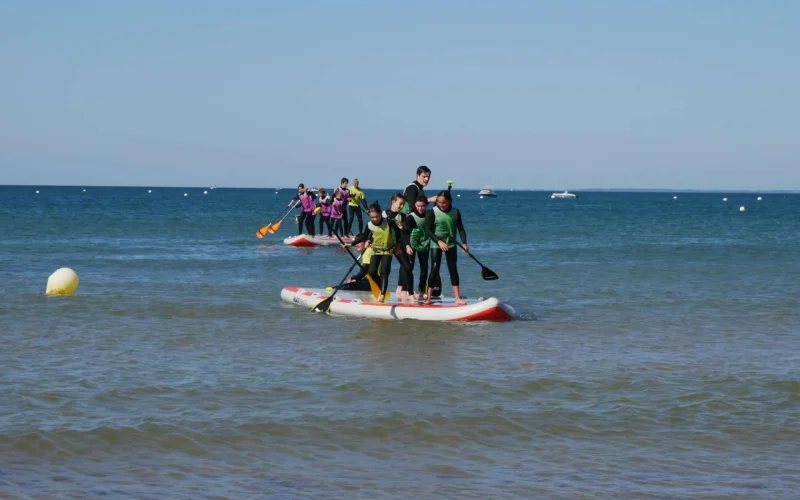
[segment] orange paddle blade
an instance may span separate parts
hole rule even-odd
[[[273,234],[278,230],[281,224],[281,222],[277,222],[277,223],[270,225],[265,228],[266,229],[268,233]]]

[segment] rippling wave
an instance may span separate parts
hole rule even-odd
[[[467,324],[366,321],[316,314],[279,302],[282,286],[336,284],[352,262],[337,249],[297,250],[280,243],[293,229],[257,241],[252,234],[287,202],[266,190],[217,190],[202,199],[164,188],[151,198],[132,188],[98,188],[86,195],[77,188],[50,188],[34,198],[21,187],[0,189],[0,278],[0,465],[0,498],[793,498],[799,488],[795,455],[800,437],[799,273],[800,197],[769,196],[742,217],[711,195],[682,195],[679,204],[660,194],[589,193],[567,203],[533,193],[503,193],[493,201],[460,197],[474,253],[501,278],[485,283],[473,261],[458,260],[465,295],[496,296],[514,305],[523,321]],[[82,281],[73,297],[44,297],[46,276],[63,264],[77,269]]]

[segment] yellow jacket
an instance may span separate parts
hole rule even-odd
[[[350,187],[349,190],[350,193],[349,206],[359,206],[365,197],[364,192],[358,188]]]

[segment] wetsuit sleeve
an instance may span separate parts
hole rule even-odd
[[[408,244],[406,240],[404,232],[398,227],[395,221],[388,218],[385,218],[391,230],[393,230],[398,237],[398,243],[404,248]]]
[[[458,214],[457,221],[457,229],[459,233],[461,240],[462,245],[467,243],[467,235],[465,229],[463,225],[463,218],[461,212],[458,210],[456,210]]]
[[[354,237],[353,241],[351,243],[352,246],[354,246],[365,241],[369,240],[371,237],[372,233],[369,229],[369,227],[367,227],[363,232]]]
[[[409,206],[413,206],[416,201],[417,197],[419,196],[419,192],[418,187],[414,184],[410,184],[412,185],[407,186],[403,193],[405,199]]]
[[[411,229],[409,226],[410,221],[414,219],[404,214],[401,214],[403,226],[403,228],[400,232],[399,230],[401,242],[404,252],[406,246],[410,246],[410,237]]]
[[[356,274],[350,277],[355,281],[359,281],[365,278],[367,274],[368,270],[368,266],[364,264],[363,263],[360,267],[360,271]]]
[[[437,243],[442,240],[434,234],[435,220],[435,216],[433,211],[428,211],[423,224],[423,228],[427,236],[433,241]]]
[[[405,221],[410,235],[411,230],[418,228],[421,229],[423,228],[417,225],[416,218],[415,218],[411,216],[407,216]]]

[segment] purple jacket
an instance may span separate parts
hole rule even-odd
[[[302,212],[306,212],[313,213],[316,207],[316,205],[312,196],[306,193],[302,193],[299,197],[301,204]]]
[[[344,211],[345,204],[342,197],[341,199],[337,199],[333,201],[332,208],[330,216],[333,219],[342,219]]]
[[[331,212],[331,206],[332,204],[330,196],[326,195],[325,198],[321,198],[319,201],[321,208],[321,216],[325,217],[330,216]]]

